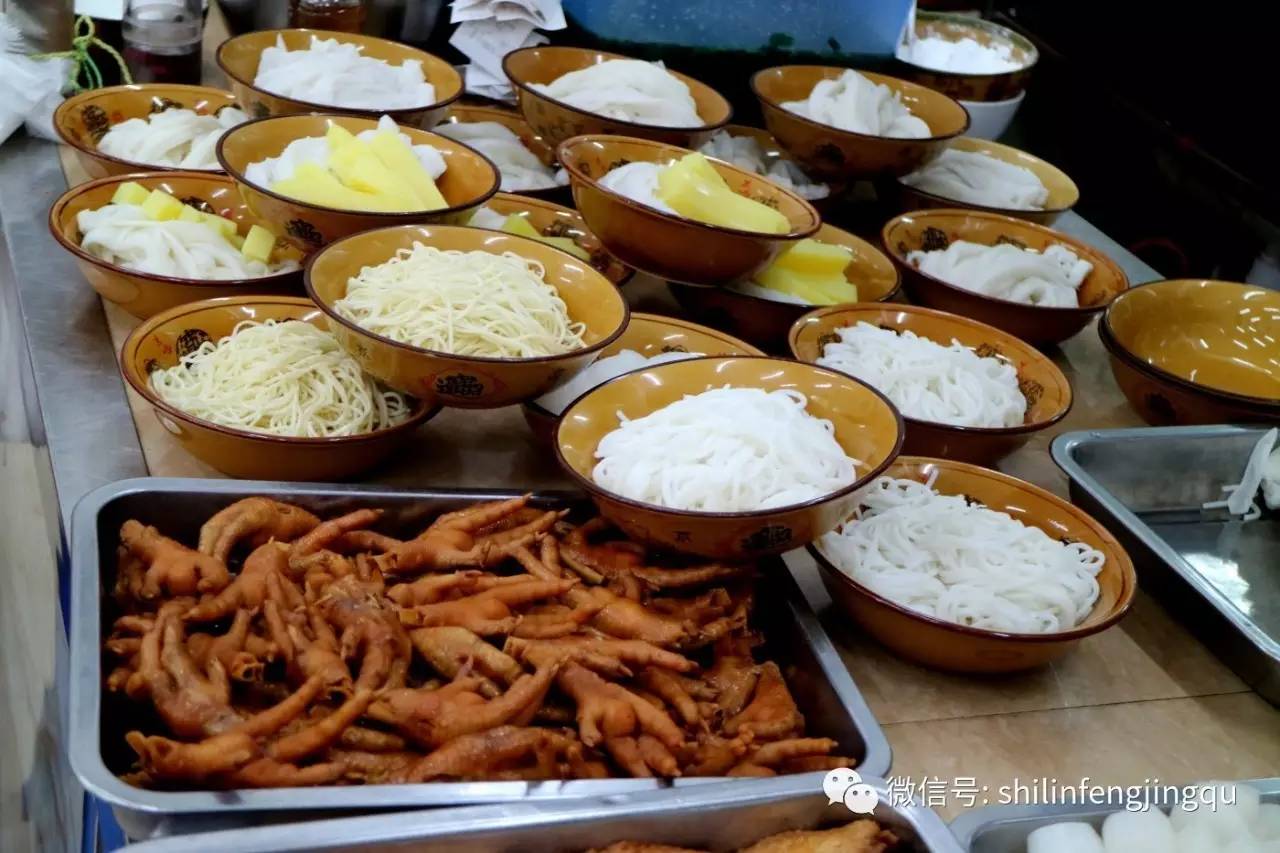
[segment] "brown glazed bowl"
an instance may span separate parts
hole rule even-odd
[[[245,235],[253,224],[263,224],[251,214],[228,176],[218,173],[167,171],[110,176],[81,184],[66,191],[54,203],[49,214],[49,228],[56,241],[74,256],[82,273],[98,294],[136,317],[145,318],[180,304],[223,296],[254,294],[300,293],[302,277],[301,268],[262,277],[239,280],[212,280],[179,278],[131,270],[105,261],[82,249],[77,217],[82,210],[95,210],[108,204],[120,184],[131,181],[150,189],[161,189],[184,201],[196,199],[206,202],[217,214],[236,221],[240,235]],[[301,261],[301,253],[291,245],[277,243],[277,253]]]
[[[147,376],[153,369],[173,367],[181,357],[205,340],[217,341],[228,335],[238,323],[248,320],[300,320],[324,327],[324,317],[310,300],[300,297],[254,295],[211,299],[174,307],[144,321],[130,333],[121,350],[120,366],[127,383],[151,405],[161,425],[194,456],[231,477],[268,480],[296,480],[320,482],[352,477],[378,464],[404,446],[418,428],[440,410],[415,399],[410,419],[393,427],[359,435],[325,438],[300,438],[271,435],[216,424],[191,415],[161,400],[151,387]]]
[[[991,428],[956,426],[904,416],[905,428],[904,453],[919,456],[930,456],[985,465],[993,463],[1025,444],[1036,433],[1062,421],[1072,406],[1072,390],[1066,377],[1048,357],[1004,331],[966,318],[912,305],[856,304],[822,308],[805,315],[792,327],[789,339],[791,352],[798,361],[816,363],[827,343],[836,339],[836,330],[863,322],[898,332],[908,331],[947,347],[954,339],[983,356],[996,357],[1017,368],[1019,388],[1029,403],[1023,425]]]
[[[485,206],[504,216],[515,214],[523,215],[536,230],[545,236],[562,236],[572,238],[576,244],[591,255],[590,264],[620,288],[634,276],[635,271],[624,264],[606,250],[598,239],[588,229],[577,211],[550,201],[528,195],[500,192],[488,200]]]
[[[251,32],[229,38],[220,44],[216,52],[216,61],[229,80],[236,99],[253,118],[317,113],[338,114],[376,120],[384,113],[404,127],[429,129],[443,119],[451,103],[460,97],[463,91],[462,77],[451,64],[434,55],[397,42],[362,34],[308,29],[277,29]],[[312,36],[360,46],[362,55],[401,65],[406,60],[420,60],[425,78],[435,89],[434,103],[402,109],[358,109],[291,99],[257,88],[254,84],[262,51],[275,45],[279,36],[289,50],[306,49]]]
[[[672,317],[641,313],[632,313],[628,327],[617,340],[600,351],[597,360],[615,355],[624,350],[632,350],[647,358],[667,352],[688,352],[711,356],[734,355],[765,355],[761,351],[743,341],[722,332]],[[550,449],[555,445],[555,431],[561,417],[531,400],[522,406],[524,417],[538,444]]]
[[[964,673],[1000,673],[1020,671],[1043,665],[1070,651],[1082,638],[1099,633],[1119,621],[1130,609],[1137,586],[1135,570],[1125,550],[1107,529],[1072,504],[1032,484],[1004,474],[961,462],[915,456],[902,456],[885,472],[885,476],[925,482],[936,471],[935,490],[943,494],[964,495],[1030,526],[1038,527],[1054,538],[1086,543],[1104,554],[1106,560],[1098,576],[1100,595],[1089,615],[1077,626],[1066,631],[1040,634],[1011,633],[963,626],[920,613],[888,600],[840,572],[824,555],[820,541],[808,548],[818,564],[823,582],[837,607],[853,618],[869,635],[902,657],[930,667]]]
[[[1143,285],[1117,297],[1098,326],[1102,340],[1110,355],[1113,374],[1132,407],[1151,425],[1259,422],[1280,423],[1280,292],[1238,283],[1208,280],[1168,280]]]
[[[806,200],[766,179],[714,159],[709,162],[735,191],[773,206],[789,220],[791,230],[781,235],[717,226],[656,210],[600,186],[599,179],[618,164],[640,161],[667,163],[688,154],[688,150],[652,141],[613,136],[580,136],[559,145],[558,156],[570,175],[574,201],[589,229],[600,238],[605,247],[624,263],[661,278],[698,284],[720,284],[749,276],[766,266],[785,245],[816,233],[820,225],[820,215]]]
[[[749,356],[725,356],[666,363],[625,374],[595,388],[578,398],[564,413],[556,433],[556,453],[562,466],[592,497],[601,514],[634,539],[659,547],[719,560],[742,561],[787,551],[811,542],[848,516],[856,506],[858,489],[885,469],[898,453],[902,442],[902,421],[895,408],[873,388],[840,373],[787,360]],[[801,504],[744,512],[709,512],[672,509],[628,499],[602,489],[592,480],[596,448],[603,437],[617,428],[620,415],[632,419],[643,417],[688,395],[727,385],[771,390],[794,389],[808,397],[807,411],[834,424],[836,439],[847,455],[862,462],[855,483],[831,494]]]
[[[786,351],[788,331],[798,319],[818,306],[772,300],[730,288],[668,282],[669,291],[683,309],[696,320],[714,328],[721,328],[770,352],[781,353]],[[820,242],[844,246],[855,253],[845,272],[846,278],[858,288],[859,302],[886,302],[893,299],[900,287],[900,277],[896,267],[876,246],[846,231],[824,224],[811,238]]]
[[[202,114],[215,114],[224,107],[235,106],[235,99],[231,93],[212,87],[189,85],[148,83],[115,86],[86,91],[66,99],[53,112],[53,126],[61,141],[73,148],[84,171],[92,178],[146,171],[177,171],[176,167],[120,159],[97,151],[97,143],[112,125],[134,118],[144,119],[156,112],[176,106],[186,108]],[[218,173],[221,168],[205,170],[182,170]]]
[[[1004,45],[1011,47],[1011,56],[1021,64],[1019,68],[1005,72],[981,74],[935,70],[901,60],[904,77],[961,101],[993,102],[1012,99],[1025,91],[1033,68],[1039,57],[1037,48],[1027,39],[1013,30],[990,21],[967,15],[920,11],[916,14],[915,32],[917,37],[935,36],[954,42],[970,38],[985,46]]]
[[[1075,335],[1129,286],[1127,277],[1120,267],[1103,253],[1069,235],[1024,220],[989,212],[954,209],[935,209],[902,214],[887,222],[881,233],[883,247],[901,271],[907,296],[915,303],[974,319],[1005,331],[1022,340],[1039,346],[1059,343]],[[1052,244],[1063,244],[1094,267],[1078,290],[1079,308],[1035,306],[974,293],[922,272],[907,260],[908,252],[922,249],[927,240],[931,247],[944,247],[957,238],[990,246],[1003,239],[1040,252]]]
[[[540,396],[564,378],[594,360],[598,352],[618,338],[627,326],[630,311],[618,288],[586,262],[539,241],[485,229],[450,226],[413,226],[405,225],[360,233],[331,244],[309,260],[305,273],[307,292],[328,318],[330,331],[369,373],[397,390],[451,407],[481,409],[497,408]],[[401,343],[366,330],[339,314],[332,305],[344,296],[350,279],[365,267],[381,264],[402,249],[410,249],[416,242],[442,250],[509,252],[537,261],[545,268],[545,280],[555,288],[566,304],[571,321],[585,323],[585,347],[554,356],[519,359],[453,355]]]
[[[939,153],[948,141],[963,134],[969,126],[969,117],[963,106],[948,96],[917,84],[870,72],[859,72],[872,81],[895,90],[912,113],[926,122],[934,136],[916,139],[878,136],[847,131],[813,121],[782,108],[783,103],[807,98],[814,86],[821,80],[838,78],[847,69],[833,66],[789,65],[763,69],[751,77],[751,87],[760,103],[767,129],[808,173],[821,180],[847,181],[884,175],[897,176],[910,172]]]
[[[227,132],[218,143],[217,154],[220,163],[236,182],[248,206],[260,219],[278,224],[272,229],[308,253],[351,234],[392,225],[434,223],[462,224],[469,218],[471,211],[485,203],[499,189],[499,172],[487,158],[469,147],[429,131],[402,126],[400,130],[411,138],[413,144],[427,144],[436,148],[445,159],[447,170],[436,182],[449,207],[438,210],[396,213],[343,210],[299,201],[246,181],[244,174],[249,165],[277,155],[295,138],[323,136],[331,121],[354,134],[376,127],[377,120],[336,115],[290,115],[250,121]]]
[[[545,165],[554,168],[558,167],[554,147],[536,133],[518,112],[498,107],[464,104],[454,104],[440,124],[495,122],[509,129],[520,139],[521,143]],[[567,184],[550,188],[535,190],[512,190],[517,194],[559,202],[571,200]]]
[[[516,91],[520,111],[535,132],[553,146],[578,135],[613,134],[650,140],[695,149],[731,119],[732,109],[728,101],[711,87],[678,72],[666,69],[688,86],[702,124],[691,127],[670,127],[645,124],[610,118],[577,108],[534,89],[531,84],[549,84],[565,74],[607,61],[629,57],[585,48],[562,46],[536,46],[514,50],[503,57],[503,69]]]
[[[971,137],[959,137],[947,147],[961,151],[981,153],[1027,169],[1036,174],[1049,192],[1045,207],[1040,210],[991,207],[940,196],[906,184],[901,177],[897,180],[898,209],[904,212],[933,208],[969,209],[992,212],[1049,226],[1079,201],[1079,189],[1067,174],[1048,162],[1012,147],[988,140]]]

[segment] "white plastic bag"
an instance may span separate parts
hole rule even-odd
[[[52,125],[52,113],[62,99],[61,92],[67,84],[74,66],[71,60],[62,57],[41,59],[34,59],[26,55],[26,46],[16,28],[0,14],[0,117],[0,143],[8,139],[19,126],[25,124],[29,133],[39,137],[57,141]]]

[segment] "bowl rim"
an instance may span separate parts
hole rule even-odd
[[[805,314],[794,322],[788,332],[788,347],[794,359],[801,360],[796,350],[797,334],[809,320],[854,309],[896,310],[930,317],[944,322],[970,326],[975,329],[992,333],[999,337],[1016,341],[1032,353],[1034,358],[1058,377],[1066,391],[1066,403],[1047,419],[1006,427],[985,427],[956,425],[919,418],[902,414],[904,422],[957,433],[961,435],[988,436],[1009,436],[1032,433],[1051,427],[1064,419],[1074,406],[1075,394],[1068,377],[1046,354],[1016,336],[990,325],[964,316],[922,306],[897,303],[889,305],[883,302],[861,302],[820,307]]]
[[[696,83],[714,95],[726,108],[726,116],[723,121],[691,126],[676,126],[654,125],[620,119],[613,119],[598,113],[587,111],[533,89],[531,84],[514,76],[509,65],[512,57],[531,52],[550,49],[570,53],[583,53],[601,56],[611,59],[635,59],[628,56],[607,51],[568,45],[531,45],[508,52],[502,59],[502,71],[516,89],[576,114],[602,120],[623,128],[645,132],[694,133],[713,131],[730,123],[733,117],[733,106],[719,91],[697,79],[670,68],[663,69],[674,75],[688,86],[688,80]]]
[[[789,228],[788,232],[777,234],[746,230],[712,224],[680,215],[659,210],[601,185],[598,180],[586,175],[560,153],[571,149],[576,145],[584,145],[594,142],[610,143],[619,140],[634,144],[671,149],[689,154],[700,153],[690,149],[646,139],[604,134],[584,134],[564,140],[557,147],[557,158],[570,175],[572,185],[574,181],[584,182],[596,190],[632,209],[684,226],[692,226],[722,234],[759,241],[793,241],[810,237],[823,226],[821,216],[811,203],[796,193],[760,175],[744,170],[717,158],[707,158],[739,175],[765,182],[779,192],[799,203],[804,211],[811,215],[812,226],[801,229]]]
[[[948,621],[910,609],[875,592],[842,572],[818,547],[821,537],[804,547],[824,574],[844,584],[857,594],[883,607],[922,623],[960,634],[984,639],[1039,644],[1077,640],[1098,633],[1114,625],[1130,611],[1135,600],[1138,586],[1136,571],[1129,553],[1110,532],[1090,515],[1064,499],[1028,481],[977,465],[934,457],[914,456],[899,456],[895,463],[919,464],[924,463],[978,475],[1016,488],[1048,500],[1067,514],[1074,514],[1121,557],[1119,568],[1122,578],[1121,593],[1110,611],[1097,623],[1085,626],[1076,626],[1064,631],[1041,633],[1024,633],[978,628]]]
[[[220,167],[201,169],[153,164],[121,158],[101,152],[96,145],[90,148],[69,135],[64,128],[66,116],[75,108],[89,101],[126,91],[137,92],[155,88],[176,89],[225,96],[228,100],[224,106],[240,108],[233,93],[217,87],[191,84],[147,83],[132,83],[87,90],[76,94],[61,102],[54,111],[51,124],[62,143],[88,156],[129,167],[134,171],[197,172],[203,174],[225,174],[225,170]]]
[[[267,284],[273,285],[289,277],[301,275],[302,266],[247,279],[217,279],[176,277],[132,269],[108,262],[83,249],[80,244],[72,242],[63,235],[59,224],[62,213],[71,202],[86,192],[106,185],[143,180],[198,179],[227,184],[230,190],[235,190],[235,181],[224,172],[161,170],[108,176],[87,181],[69,188],[58,197],[50,208],[47,219],[49,231],[59,245],[82,261],[109,272],[169,284],[209,288],[248,287]]]
[[[1033,159],[1059,175],[1067,181],[1075,195],[1069,203],[1059,207],[1035,209],[1002,208],[945,197],[905,183],[903,179],[913,173],[897,177],[895,181],[902,188],[931,200],[942,202],[941,207],[949,207],[959,204],[964,204],[975,210],[994,213],[1026,220],[1027,215],[1057,216],[1070,210],[1079,203],[1080,195],[1079,187],[1071,177],[1063,170],[1047,160],[1024,150],[992,140],[985,140],[972,137],[958,137],[954,142],[960,139],[972,139],[984,145],[1017,153]]]
[[[912,273],[955,292],[998,306],[1009,306],[1039,312],[1054,312],[1060,317],[1093,315],[1104,311],[1122,294],[1131,289],[1128,277],[1122,268],[1103,252],[1064,232],[1027,220],[990,211],[958,208],[928,208],[898,214],[886,222],[880,232],[881,246],[894,262]],[[1096,271],[1101,264],[1111,269],[1123,286],[1118,292],[1105,302],[1096,305],[1071,307],[1037,305],[999,298],[963,288],[924,272],[910,264],[905,257],[900,256],[890,242],[890,233],[907,218],[936,216],[942,214],[955,214],[1001,222],[1007,225],[1045,232],[1056,241],[1065,244],[1079,256],[1082,248]]]
[[[924,71],[935,75],[984,81],[997,78],[1008,77],[1029,72],[1038,64],[1040,57],[1039,49],[1031,40],[1011,28],[985,18],[975,18],[950,12],[931,10],[918,10],[916,14],[916,24],[922,21],[944,21],[962,25],[981,30],[990,29],[999,30],[1003,36],[1023,49],[1030,51],[1031,60],[1027,65],[1007,71],[983,73],[960,72],[933,68],[916,64],[897,55],[895,50],[895,60],[919,71]],[[974,26],[979,23],[986,26]],[[1025,45],[1017,44],[1025,41]]]
[[[141,321],[127,336],[120,349],[120,371],[129,386],[154,409],[184,422],[236,438],[306,447],[323,447],[363,443],[414,430],[439,413],[443,407],[440,403],[431,404],[417,397],[405,395],[416,404],[407,419],[402,423],[372,431],[343,436],[311,437],[284,436],[231,427],[200,418],[161,399],[141,376],[135,376],[133,355],[143,340],[162,324],[201,310],[242,305],[282,305],[316,309],[315,303],[305,297],[287,296],[246,295],[218,297],[186,303],[169,308]]]
[[[1254,285],[1217,279],[1182,278],[1178,279],[1160,279],[1138,285],[1121,293],[1107,306],[1107,310],[1098,326],[1100,339],[1108,353],[1142,372],[1193,392],[1226,399],[1233,402],[1267,410],[1280,410],[1280,396],[1272,398],[1248,395],[1195,382],[1142,359],[1128,349],[1112,331],[1109,320],[1111,307],[1125,293],[1154,285],[1188,282],[1215,282],[1243,287],[1261,291],[1267,289]]]
[[[367,217],[391,220],[402,220],[406,217],[445,216],[483,205],[499,190],[502,175],[496,165],[486,156],[470,146],[427,130],[400,125],[400,130],[411,129],[447,140],[450,144],[459,146],[488,165],[494,176],[490,187],[478,198],[444,208],[429,210],[395,211],[364,211],[324,206],[307,202],[281,194],[248,180],[242,173],[230,167],[225,160],[223,150],[226,139],[231,133],[257,124],[294,119],[352,119],[362,121],[377,121],[365,117],[339,113],[312,113],[262,117],[245,122],[230,129],[219,138],[215,147],[216,156],[225,173],[235,181],[276,200],[305,209],[331,214]]]
[[[309,255],[303,270],[303,279],[308,300],[331,320],[339,323],[355,333],[393,347],[428,357],[490,365],[520,365],[550,363],[597,352],[615,341],[626,329],[630,321],[630,306],[618,287],[601,272],[579,258],[548,244],[515,234],[455,225],[405,223],[355,233],[332,242]],[[593,344],[553,355],[518,358],[483,356],[468,356],[424,348],[391,339],[371,331],[338,314],[329,303],[319,298],[313,283],[313,268],[318,259],[333,248],[351,240],[379,233],[419,228],[476,231],[501,235],[519,242],[535,244],[584,266],[603,281],[622,306],[622,319],[617,327]]]
[[[435,55],[403,43],[363,33],[355,33],[303,27],[285,27],[266,30],[255,30],[230,36],[222,41],[215,50],[214,58],[218,67],[228,79],[249,89],[269,96],[301,105],[316,113],[332,113],[339,110],[348,115],[362,117],[388,115],[393,118],[413,113],[428,111],[449,105],[460,98],[466,89],[463,80],[451,63]],[[224,49],[232,42],[263,34],[278,34],[285,32],[301,32],[319,35],[323,38],[339,37],[340,41],[352,35],[383,43],[414,54],[407,58],[421,60],[421,55],[440,61],[458,78],[458,89],[452,96],[425,105],[390,109],[378,109],[350,108],[307,101],[272,92],[243,79],[232,71],[224,61]]]
[[[929,144],[949,140],[965,134],[970,128],[971,120],[968,110],[955,98],[921,84],[902,78],[861,69],[853,69],[842,66],[803,64],[785,64],[766,67],[753,73],[748,82],[753,94],[762,105],[779,111],[823,133],[843,135],[861,140],[876,141],[891,141],[907,144]],[[814,68],[841,71],[852,70],[877,82],[886,79],[945,99],[961,110],[964,116],[963,125],[954,132],[926,137],[896,137],[862,133],[843,129],[819,122],[786,109],[780,103],[764,95],[759,88],[759,80],[765,74],[794,68]]]
[[[556,459],[560,466],[570,477],[590,494],[599,494],[632,508],[693,519],[720,520],[765,518],[815,508],[856,492],[882,473],[898,458],[905,438],[905,428],[901,413],[885,395],[866,383],[842,373],[820,366],[767,355],[737,355],[733,356],[712,356],[644,367],[618,375],[586,391],[569,404],[557,421],[554,442]],[[856,476],[854,482],[848,486],[802,502],[775,507],[739,512],[686,510],[651,504],[617,494],[598,485],[590,478],[579,473],[564,457],[560,435],[565,423],[565,416],[587,397],[601,388],[630,376],[650,370],[660,370],[668,365],[716,360],[752,360],[777,362],[792,366],[799,365],[844,381],[860,385],[880,400],[893,416],[897,426],[896,436],[892,448],[885,458],[866,475]]]

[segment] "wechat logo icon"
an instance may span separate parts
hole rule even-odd
[[[849,768],[837,768],[828,772],[823,781],[823,790],[828,799],[828,804],[842,803],[854,814],[872,815],[878,802],[878,795],[872,787],[862,782],[861,776],[855,771]]]

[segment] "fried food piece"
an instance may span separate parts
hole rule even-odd
[[[672,778],[681,775],[677,759],[665,745],[651,735],[642,734],[638,737],[619,737],[606,739],[605,748],[616,763],[632,776],[638,778],[648,778],[655,775],[666,778]]]
[[[687,634],[678,645],[682,648],[691,649],[701,648],[740,631],[747,626],[752,604],[751,596],[745,596],[734,601],[732,612],[701,624]]]
[[[607,847],[593,849],[587,853],[708,853],[704,850],[656,843],[629,841],[619,841],[611,844]]]
[[[634,567],[629,570],[632,575],[638,578],[654,589],[680,589],[705,585],[715,581],[743,576],[751,573],[751,569],[747,567],[716,563],[693,567],[675,569],[645,566]]]
[[[156,528],[143,525],[133,519],[122,524],[120,535],[122,545],[146,566],[138,590],[138,598],[151,601],[166,593],[171,596],[185,596],[199,593],[221,591],[230,581],[230,575],[223,560],[190,549],[178,542],[162,535]]]
[[[343,730],[339,738],[339,743],[344,747],[354,752],[390,753],[403,752],[408,749],[406,740],[398,735],[358,725],[352,725]]]
[[[651,734],[670,749],[678,749],[684,742],[684,735],[668,715],[620,685],[604,681],[599,675],[572,661],[562,669],[558,682],[561,689],[577,703],[579,731],[584,744],[594,746],[609,738],[626,736],[642,732]]]
[[[330,544],[346,534],[372,526],[382,515],[381,510],[367,509],[359,509],[338,518],[325,521],[317,525],[291,545],[289,555],[289,564],[295,573],[304,573],[316,564],[314,558],[322,552],[327,551]],[[330,551],[341,561],[342,556]]]
[[[517,660],[497,648],[466,628],[454,626],[439,626],[412,630],[410,636],[413,646],[434,670],[451,679],[458,677],[468,665],[491,681],[479,691],[489,699],[499,692],[493,682],[510,685],[525,674]]]
[[[688,746],[683,752],[683,764],[684,775],[696,777],[713,776],[722,776],[739,763],[749,750],[749,744],[742,738],[727,739],[717,735],[702,735],[696,742]]]
[[[696,663],[679,654],[642,640],[628,640],[603,637],[574,636],[547,640],[526,640],[516,637],[508,638],[504,649],[516,658],[533,662],[533,657],[544,654],[556,654],[581,663],[603,674],[617,673],[621,678],[629,675],[626,665],[641,667],[660,667],[680,672],[689,672],[696,669]]]
[[[825,738],[791,738],[762,744],[752,752],[749,758],[750,763],[776,769],[785,763],[796,759],[827,755],[838,746],[836,741]]]
[[[182,738],[199,738],[228,730],[242,719],[230,706],[230,686],[221,662],[215,657],[203,668],[197,667],[187,648],[182,624],[176,612],[177,606],[164,605],[158,613],[152,628],[144,637],[139,651],[138,673],[157,711],[173,733]]]
[[[242,569],[233,581],[215,596],[207,596],[185,614],[185,619],[198,622],[219,620],[243,608],[252,609],[260,607],[271,589],[268,583],[268,576],[275,572],[287,572],[289,545],[273,541],[256,548],[246,559]]]
[[[330,699],[343,700],[354,691],[350,671],[339,652],[338,641],[331,628],[318,612],[309,607],[301,612],[285,615],[274,600],[268,600],[263,606],[263,614],[271,640],[280,648],[290,680],[297,684],[314,677],[320,678]]]
[[[187,640],[188,649],[196,662],[206,669],[211,658],[218,660],[231,679],[239,681],[251,681],[261,678],[265,667],[263,657],[247,650],[250,635],[249,630],[253,615],[250,610],[239,609],[227,633],[217,636],[200,633],[190,635]],[[259,647],[264,653],[272,650]]]
[[[576,582],[571,580],[545,581],[533,579],[522,583],[501,585],[474,595],[449,601],[403,609],[400,613],[401,622],[416,627],[429,627],[447,625],[465,627],[478,634],[487,635],[510,633],[519,623],[511,608],[560,595],[571,589]]]
[[[875,820],[860,819],[836,828],[821,830],[795,830],[772,835],[738,852],[741,853],[883,853],[901,842],[894,833],[881,827]]]
[[[267,750],[267,756],[282,763],[295,763],[326,748],[340,737],[344,729],[353,724],[366,710],[374,699],[373,691],[359,688],[354,695],[330,715],[313,724],[279,739],[270,744]]]
[[[495,586],[495,576],[476,570],[465,570],[441,575],[425,575],[410,583],[402,583],[392,586],[387,592],[387,596],[399,605],[405,607],[411,607],[416,605],[436,603],[461,596],[467,596]]]
[[[359,674],[355,682],[356,690],[403,686],[412,653],[411,642],[394,609],[386,605],[380,593],[354,576],[346,576],[330,584],[325,595],[314,605],[324,620],[341,631],[339,653],[345,661],[360,655]]]
[[[847,756],[815,755],[794,758],[783,762],[781,766],[781,772],[788,773],[824,772],[829,770],[850,767],[854,767],[859,763],[857,759]]]
[[[215,781],[225,788],[307,787],[333,783],[341,779],[344,773],[344,766],[335,762],[309,765],[305,767],[279,762],[269,758],[259,758],[242,767],[220,775]]]
[[[354,554],[371,552],[380,553],[385,553],[404,543],[400,540],[371,530],[351,530],[339,536],[328,545],[330,549],[340,554]]]
[[[803,729],[804,719],[800,713],[776,663],[770,661],[762,665],[751,701],[742,711],[728,720],[723,727],[726,733],[732,735],[740,733],[749,735],[757,740],[783,738]]]
[[[577,741],[561,733],[547,729],[512,726],[501,726],[484,731],[465,735],[453,739],[419,761],[409,772],[407,781],[420,782],[443,778],[489,778],[494,772],[532,761],[537,766],[555,765],[560,753],[573,749]]]
[[[299,507],[264,497],[250,497],[232,504],[211,517],[201,528],[197,550],[225,563],[235,545],[246,539],[252,548],[258,547],[272,540],[289,542],[307,533],[321,522],[319,518]]]
[[[602,517],[596,517],[570,530],[562,539],[560,555],[566,565],[587,579],[591,576],[600,579],[611,579],[627,574],[644,563],[644,548],[630,541],[613,541],[601,544],[593,544],[589,538],[602,531],[611,529],[612,525]]]
[[[730,769],[726,775],[730,777],[772,777],[777,775],[776,771],[770,768],[749,762],[743,762]]]
[[[190,782],[203,780],[211,776],[233,770],[250,762],[259,754],[252,736],[242,732],[228,732],[194,743],[183,743],[161,736],[146,736],[137,730],[126,733],[126,741],[137,754],[143,771],[153,779],[160,779]]]
[[[560,605],[545,605],[537,611],[523,614],[511,633],[514,637],[530,639],[554,639],[566,637],[577,632],[603,609],[603,602],[593,600],[571,607]]]
[[[687,637],[691,630],[691,626],[650,611],[638,602],[624,597],[601,587],[588,590],[573,590],[567,595],[568,600],[576,606],[592,598],[604,605],[592,620],[591,625],[603,633],[622,639],[642,640],[662,647],[673,647]]]
[[[117,569],[112,595],[118,605],[125,610],[129,610],[143,600],[142,590],[146,573],[147,565],[127,548],[122,545],[117,548]]]
[[[702,716],[697,701],[692,697],[680,676],[667,670],[654,667],[649,667],[638,673],[637,682],[651,692],[674,710],[682,722],[687,726],[696,726],[702,723]]]
[[[345,779],[365,784],[387,784],[407,781],[408,773],[423,758],[420,753],[405,751],[366,751],[333,749],[328,753],[329,760],[343,767],[343,775]]]
[[[534,520],[521,525],[483,536],[480,531],[525,508],[528,500],[527,494],[519,498],[474,506],[468,509],[442,515],[419,537],[404,543],[377,557],[377,565],[384,574],[399,575],[448,570],[465,567],[480,568],[495,566],[512,555],[517,548],[526,547],[539,539],[562,515],[552,510],[541,514]]]
[[[705,681],[716,694],[715,702],[722,716],[731,717],[739,713],[746,705],[755,689],[760,670],[752,654],[753,638],[746,636],[722,639],[715,644],[713,666],[706,672]]]

